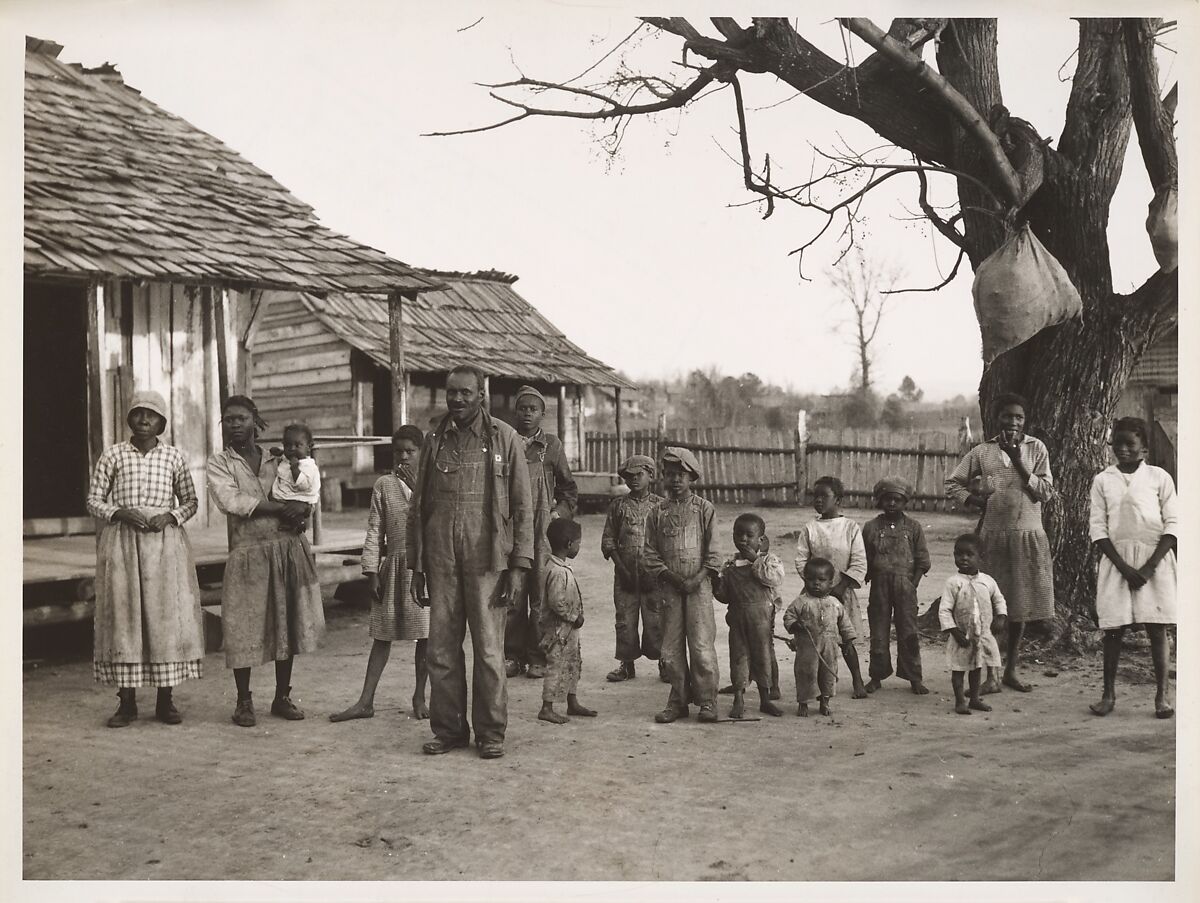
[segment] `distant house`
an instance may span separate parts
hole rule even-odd
[[[26,534],[91,530],[84,503],[91,468],[102,449],[127,435],[125,408],[135,387],[161,391],[172,409],[166,440],[181,448],[189,461],[200,497],[199,526],[209,521],[204,475],[205,458],[220,447],[219,407],[222,398],[250,388],[248,352],[276,293],[403,292],[412,295],[438,286],[437,280],[320,225],[313,211],[265,173],[213,137],[148,101],[109,64],[92,70],[59,62],[59,44],[31,38],[26,41],[24,113],[24,524]]]
[[[514,393],[523,384],[532,384],[547,397],[546,429],[562,435],[568,457],[577,468],[581,459],[584,389],[601,386],[631,388],[632,384],[575,345],[514,289],[516,277],[494,272],[469,273],[421,271],[444,287],[404,300],[401,313],[409,421],[425,429],[445,412],[443,387],[448,370],[461,363],[475,363],[487,373],[491,412],[511,423]],[[252,340],[253,366],[250,383],[260,408],[274,429],[292,421],[306,422],[316,433],[327,436],[388,436],[393,432],[388,305],[377,298],[332,292],[322,299],[306,292],[276,295]],[[378,473],[390,466],[390,448],[361,446],[317,450],[330,508],[341,506],[343,495],[371,487]]]
[[[1173,327],[1145,352],[1132,373],[1117,408],[1117,416],[1133,416],[1142,418],[1152,427],[1150,461],[1176,475],[1178,416],[1178,369],[1179,347],[1177,327]]]

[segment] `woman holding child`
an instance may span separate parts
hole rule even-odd
[[[1054,615],[1053,573],[1050,548],[1042,520],[1042,504],[1054,495],[1048,449],[1039,439],[1026,434],[1026,399],[1008,392],[998,397],[992,409],[1000,431],[991,439],[971,449],[946,481],[947,494],[960,504],[969,503],[985,511],[979,529],[981,559],[980,570],[994,578],[1008,607],[1007,652],[1002,683],[1012,689],[1026,693],[1032,688],[1018,679],[1016,669],[1026,622],[1049,619]],[[987,694],[1001,691],[991,670],[981,692]]]
[[[293,655],[315,650],[324,626],[321,592],[309,544],[303,532],[310,506],[300,501],[278,502],[268,496],[278,465],[257,443],[259,430],[266,427],[252,399],[244,396],[230,396],[221,407],[226,448],[209,458],[207,472],[210,495],[229,521],[229,548],[222,599],[226,666],[233,668],[238,699],[232,719],[238,726],[253,727],[256,721],[250,688],[251,667],[274,660],[277,686],[270,713],[288,720],[304,719],[304,713],[289,699]]]

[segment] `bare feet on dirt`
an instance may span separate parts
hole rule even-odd
[[[809,713],[807,703],[799,703],[798,706],[797,715],[800,717],[808,717]]]
[[[1104,697],[1097,703],[1092,704],[1088,707],[1092,713],[1099,716],[1105,716],[1113,711],[1115,707],[1115,698],[1108,697]]]
[[[922,681],[911,681],[911,692],[917,695],[927,695],[931,691],[924,685]]]
[[[1001,687],[999,683],[993,679],[989,679],[981,686],[980,694],[983,695],[997,694],[1001,692]]]
[[[760,702],[759,711],[765,714],[776,717],[781,717],[783,713],[782,709],[768,699]]]
[[[540,720],[555,724],[563,724],[568,723],[570,719],[565,715],[554,711],[552,706],[544,705],[543,706],[536,717]]]
[[[584,706],[578,701],[576,697],[569,695],[567,703],[567,714],[582,717],[596,717],[597,712]]]
[[[988,712],[992,711],[992,707],[978,698],[972,698],[969,703],[970,708],[979,711]]]
[[[863,699],[868,697],[869,693],[868,688],[860,683],[853,688],[852,695],[852,699]]]
[[[1021,682],[1014,674],[1006,673],[1002,679],[1003,685],[1019,692],[1027,693],[1032,691],[1032,686]]]
[[[373,706],[359,701],[347,709],[341,712],[329,715],[329,721],[336,723],[352,720],[373,718],[374,714]]]
[[[821,698],[819,701],[819,714],[827,716],[831,714],[829,703],[827,698]]]
[[[1157,718],[1162,719],[1168,719],[1173,716],[1174,710],[1166,700],[1165,694],[1157,694],[1155,701],[1155,713]]]
[[[964,702],[960,703],[956,703],[954,711],[960,715],[971,715],[972,713],[970,708],[967,703]]]
[[[866,684],[865,689],[868,694],[873,693],[881,688],[881,682],[876,679],[872,679]]]

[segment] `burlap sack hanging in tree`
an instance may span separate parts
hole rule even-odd
[[[974,304],[982,335],[984,362],[988,365],[1001,353],[1022,343],[1044,329],[1081,315],[1083,301],[1063,268],[1025,224],[996,251],[982,262],[976,272],[972,288]]]
[[[1154,254],[1162,272],[1167,273],[1173,272],[1177,268],[1178,258],[1178,226],[1177,221],[1178,193],[1176,188],[1166,185],[1156,193],[1149,205],[1146,227],[1153,249]]]

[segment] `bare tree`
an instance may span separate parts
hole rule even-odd
[[[681,57],[663,61],[663,74],[631,72],[621,64],[607,77],[598,72],[620,56],[612,52],[568,83],[522,77],[491,87],[492,96],[515,111],[507,120],[469,131],[481,131],[542,115],[609,122],[616,144],[633,118],[689,105],[717,88],[730,87],[740,149],[740,176],[746,188],[760,197],[767,217],[781,202],[819,210],[827,217],[823,230],[796,249],[799,254],[838,221],[846,249],[855,243],[854,220],[863,197],[887,180],[915,178],[920,213],[959,253],[951,279],[964,258],[975,268],[999,247],[1015,223],[1026,222],[1066,271],[1083,299],[1084,318],[1054,326],[999,357],[985,370],[979,390],[986,423],[991,401],[1001,391],[1019,391],[1030,400],[1030,419],[1048,439],[1063,504],[1048,508],[1047,525],[1056,562],[1056,595],[1061,614],[1092,610],[1092,566],[1086,525],[1090,479],[1103,466],[1105,430],[1131,371],[1145,349],[1175,323],[1178,307],[1178,273],[1154,271],[1130,294],[1114,291],[1107,232],[1110,204],[1121,177],[1127,143],[1135,128],[1146,172],[1156,193],[1179,187],[1173,113],[1178,91],[1162,92],[1155,52],[1161,37],[1175,24],[1156,19],[1079,18],[1071,93],[1057,148],[1003,106],[995,19],[894,19],[885,33],[867,18],[839,19],[847,48],[852,34],[873,50],[858,64],[828,56],[784,18],[754,17],[748,27],[729,17],[712,17],[707,35],[686,18],[644,17],[635,33],[648,27],[680,39]],[[907,163],[847,150],[822,155],[826,171],[799,185],[779,185],[773,178],[769,153],[754,166],[741,84],[742,77],[776,79],[823,106],[866,124],[888,143],[910,155]],[[929,199],[929,179],[951,179],[957,190],[957,210],[938,210]],[[862,183],[833,202],[821,199],[819,188],[838,188],[855,175]],[[935,42],[936,71],[922,59],[926,44]]]
[[[846,322],[857,357],[857,391],[866,399],[874,393],[871,373],[874,362],[873,344],[878,333],[891,292],[899,278],[898,270],[877,261],[869,261],[860,249],[853,257],[828,272],[828,279],[839,295],[838,305],[849,308]]]

